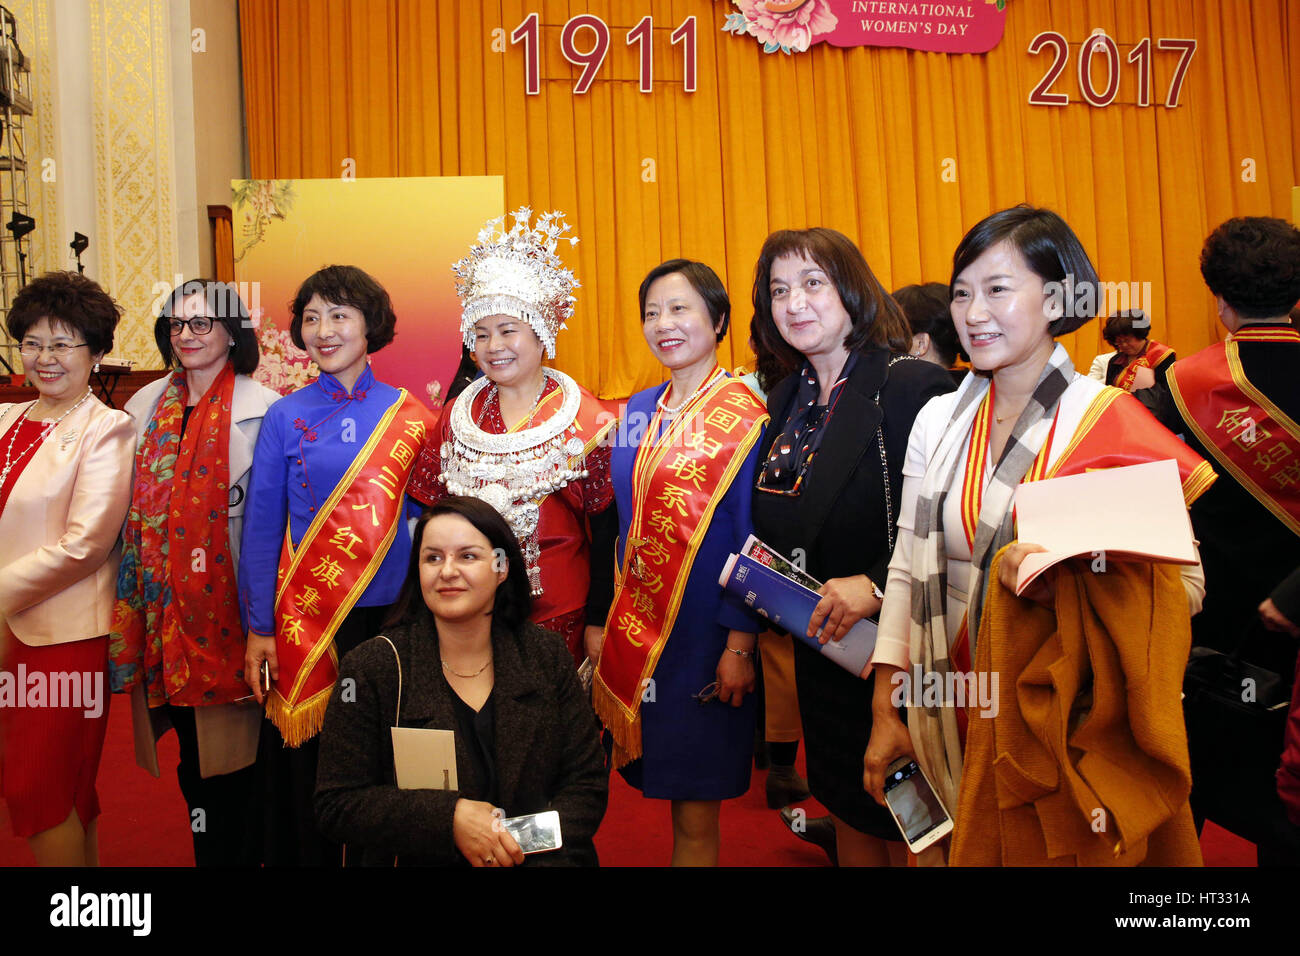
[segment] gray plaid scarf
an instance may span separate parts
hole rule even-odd
[[[960,391],[953,414],[925,471],[916,507],[912,553],[910,665],[943,680],[951,669],[947,620],[947,566],[942,517],[948,493],[960,494],[963,472],[956,468],[968,443],[975,416],[990,386],[990,378],[969,374]],[[975,658],[978,625],[986,591],[986,576],[993,556],[1014,537],[1012,506],[1014,493],[1049,435],[1060,398],[1077,374],[1065,349],[1057,343],[1032,394],[1015,425],[984,494],[974,540],[968,596],[967,629],[972,663]],[[950,813],[956,813],[963,758],[955,706],[921,707],[918,687],[914,687],[907,711],[915,750]]]

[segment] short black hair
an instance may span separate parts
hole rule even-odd
[[[951,314],[951,302],[948,287],[938,281],[929,283],[907,285],[893,292],[892,296],[899,305],[907,319],[913,336],[924,334],[928,335],[932,345],[943,360],[946,367],[951,367],[959,356],[964,356]]]
[[[658,279],[674,273],[681,274],[704,300],[719,344],[725,336],[729,325],[731,307],[727,290],[713,269],[701,262],[680,258],[668,260],[651,269],[641,283],[638,294],[641,320],[644,324],[646,298],[650,286]]]
[[[205,300],[205,315],[222,324],[230,336],[233,344],[229,358],[235,374],[250,375],[256,370],[260,361],[259,343],[246,307],[234,283],[224,283],[204,277],[184,281],[169,294],[163,304],[154,329],[155,340],[165,367],[170,369],[181,365],[172,347],[169,321],[177,315],[177,310],[185,299],[201,294]]]
[[[1259,319],[1286,316],[1300,299],[1300,231],[1282,219],[1267,217],[1240,217],[1226,220],[1206,238],[1200,257],[1201,273],[1212,294],[1220,297],[1243,318]]]
[[[958,276],[988,249],[1004,241],[1009,241],[1033,272],[1046,283],[1059,283],[1064,294],[1063,314],[1048,325],[1048,332],[1053,337],[1075,331],[1096,316],[1101,290],[1098,275],[1080,240],[1066,222],[1054,211],[1021,204],[992,214],[979,222],[966,233],[954,252],[949,291],[951,296]]]
[[[1106,321],[1103,331],[1104,340],[1113,347],[1116,343],[1117,338],[1122,335],[1132,335],[1142,340],[1146,340],[1150,335],[1151,322],[1143,310],[1120,311],[1110,316]]]
[[[750,329],[756,342],[765,335],[783,363],[802,368],[805,357],[785,341],[776,325],[772,313],[770,275],[773,262],[785,255],[802,255],[823,270],[834,284],[842,304],[851,319],[851,327],[843,344],[848,351],[862,351],[871,347],[883,347],[895,352],[906,352],[910,349],[911,333],[901,308],[886,292],[856,245],[844,234],[830,228],[816,227],[802,230],[781,230],[771,233],[763,243],[755,270],[752,298],[755,316]]]
[[[493,611],[493,624],[515,634],[532,612],[531,586],[521,548],[511,528],[495,508],[479,499],[466,496],[448,496],[422,512],[414,528],[407,575],[401,591],[386,620],[386,626],[410,624],[427,615],[431,619],[432,613],[424,600],[419,578],[419,557],[425,528],[432,518],[446,514],[454,514],[464,518],[487,538],[496,555],[504,554],[507,561],[507,578],[497,587]]]
[[[304,309],[313,296],[318,295],[329,304],[351,306],[361,311],[365,319],[367,344],[367,353],[374,353],[391,343],[395,335],[396,319],[388,292],[375,279],[358,267],[347,265],[330,265],[316,272],[303,282],[290,306],[291,315],[290,335],[293,342],[299,349],[306,349],[301,332]]]
[[[32,280],[17,293],[6,317],[6,328],[13,341],[21,342],[31,328],[44,318],[49,318],[51,325],[60,324],[79,334],[87,343],[91,355],[106,355],[112,350],[115,330],[123,311],[99,284],[79,273],[67,271],[50,271]]]

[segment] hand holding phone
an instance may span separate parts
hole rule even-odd
[[[952,820],[918,764],[910,757],[903,757],[891,764],[886,773],[884,788],[885,801],[911,852],[917,854],[949,834],[952,829]]]

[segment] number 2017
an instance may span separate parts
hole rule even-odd
[[[1097,30],[1080,45],[1078,60],[1079,87],[1085,101],[1093,107],[1105,107],[1115,100],[1119,85],[1119,50],[1114,40],[1103,31]],[[1064,106],[1070,101],[1067,93],[1049,91],[1051,87],[1065,70],[1069,54],[1066,38],[1056,31],[1044,31],[1033,37],[1028,47],[1029,54],[1036,54],[1050,47],[1055,51],[1055,59],[1039,83],[1029,94],[1028,101],[1031,105]],[[1156,49],[1181,51],[1179,61],[1172,76],[1164,104],[1168,108],[1177,107],[1186,74],[1197,45],[1196,39],[1157,38],[1155,42]],[[1136,64],[1138,72],[1138,91],[1136,106],[1151,106],[1152,66],[1152,39],[1144,36],[1134,47],[1127,57],[1127,62]],[[1099,53],[1103,56],[1106,66],[1106,83],[1099,91],[1093,81],[1092,70],[1093,56]]]
[[[585,94],[589,90],[607,55],[611,40],[611,29],[600,17],[590,14],[572,16],[565,24],[561,33],[561,49],[566,61],[583,68],[572,90],[576,94]],[[539,13],[532,12],[510,34],[511,43],[524,43],[526,91],[527,95],[537,95],[540,91]],[[643,94],[652,92],[653,76],[652,17],[646,15],[626,35],[626,45],[637,44],[639,67],[639,89]],[[697,64],[696,16],[690,15],[670,34],[671,44],[684,43],[684,89],[687,94],[696,91]],[[590,30],[594,35],[594,41],[587,51],[578,50],[577,37],[582,30]]]

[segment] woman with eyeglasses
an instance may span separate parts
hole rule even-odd
[[[731,553],[741,551],[751,530],[750,499],[757,444],[768,416],[751,389],[721,368],[715,353],[727,330],[731,308],[725,288],[714,271],[702,263],[676,258],[651,269],[639,288],[642,333],[652,353],[670,372],[670,381],[631,396],[619,425],[611,462],[622,548],[615,597],[607,620],[593,687],[593,704],[613,739],[613,765],[647,797],[672,801],[673,865],[717,865],[721,801],[748,791],[756,714],[753,655],[760,619],[723,593],[717,579]]]
[[[243,680],[245,645],[235,574],[253,453],[263,416],[280,395],[249,378],[259,363],[258,343],[246,309],[234,285],[199,278],[181,284],[169,295],[155,325],[155,340],[168,373],[135,394],[126,406],[136,429],[135,480],[125,530],[110,645],[112,691],[131,694],[140,766],[159,775],[155,741],[170,727],[176,730],[180,753],[176,776],[189,810],[193,840],[196,865],[234,865],[250,862],[246,826],[255,783],[251,766],[256,758],[261,712]]]
[[[95,782],[107,726],[108,704],[104,678],[118,560],[115,547],[129,501],[133,436],[129,417],[102,404],[89,389],[91,371],[111,348],[121,310],[98,284],[74,272],[41,275],[17,294],[6,318],[7,331],[19,344],[25,374],[40,392],[35,402],[0,405],[0,671],[25,676],[21,705],[0,707],[0,783],[15,834],[25,838],[41,866],[98,866],[97,819],[100,811]],[[33,698],[33,687],[45,687],[46,693]]]

